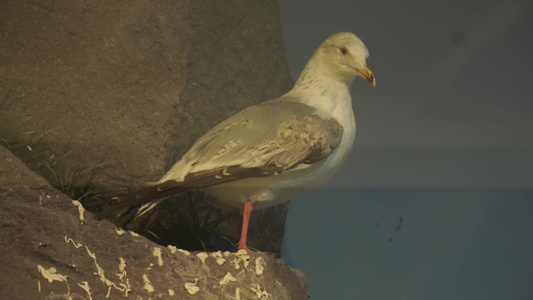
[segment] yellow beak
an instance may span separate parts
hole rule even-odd
[[[369,70],[366,66],[362,69],[359,69],[355,71],[375,88],[376,82],[374,75],[370,69]]]

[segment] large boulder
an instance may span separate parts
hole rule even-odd
[[[283,45],[276,1],[133,1],[74,0],[70,1],[20,0],[0,1],[0,93],[9,89],[9,101],[13,108],[32,117],[25,126],[31,129],[56,128],[51,134],[73,151],[68,158],[71,164],[85,165],[96,162],[114,162],[113,167],[106,169],[103,175],[105,185],[109,188],[141,185],[145,182],[157,180],[199,137],[215,124],[247,106],[280,96],[291,88]],[[255,212],[252,219],[249,245],[279,254],[287,208],[286,204],[271,210]],[[228,236],[237,239],[231,230]]]

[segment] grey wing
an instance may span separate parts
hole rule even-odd
[[[325,159],[340,144],[343,131],[342,127],[335,119],[322,117],[315,109],[302,103],[277,100],[273,100],[248,108],[220,123],[198,140],[184,156],[160,181],[172,180],[181,181],[188,183],[197,182],[199,186],[206,186],[200,182],[205,180],[219,183],[241,179],[246,177],[263,176],[282,173],[295,168],[301,168]]]
[[[324,118],[312,107],[296,102],[274,100],[248,108],[220,123],[198,140],[179,162],[158,182],[154,185],[131,194],[117,196],[101,201],[115,204],[101,214],[106,215],[117,210],[128,208],[118,222],[123,224],[135,216],[147,212],[155,206],[155,200],[193,188],[202,188],[246,178],[275,175],[297,169],[301,170],[326,159],[340,144],[343,132],[342,126],[332,118]]]

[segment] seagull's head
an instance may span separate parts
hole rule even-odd
[[[356,36],[349,32],[341,32],[333,35],[326,39],[315,52],[312,59],[319,69],[325,75],[333,79],[350,84],[355,76],[359,75],[375,87],[375,78],[372,72],[366,67],[366,60],[369,55],[368,50],[362,41]]]

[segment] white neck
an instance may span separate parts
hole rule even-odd
[[[333,79],[329,76],[322,74],[325,72],[315,72],[313,66],[308,65],[301,74],[293,89],[286,94],[284,98],[287,97],[316,108],[331,115],[335,115],[339,113],[337,110],[341,109],[352,113],[352,107],[350,91],[351,82],[353,78],[347,82],[337,80]]]
[[[333,171],[342,163],[351,149],[354,141],[356,129],[355,118],[352,108],[352,102],[350,90],[350,84],[342,81],[332,79],[332,78],[323,74],[323,72],[313,72],[313,69],[307,66],[302,73],[295,85],[294,88],[282,97],[283,101],[295,101],[309,105],[317,109],[319,114],[329,118],[333,118],[338,121],[343,128],[343,135],[341,143],[336,151],[337,154],[331,157],[329,164],[336,167],[332,168]]]
[[[353,77],[347,82],[336,80],[323,74],[323,72],[314,72],[313,67],[308,65],[301,74],[293,89],[282,97],[283,101],[295,101],[306,104],[315,108],[322,114],[327,117],[331,117],[337,120],[344,128],[343,139],[343,143],[344,150],[349,151],[353,143],[355,135],[355,117],[352,108],[352,102],[350,88]]]

